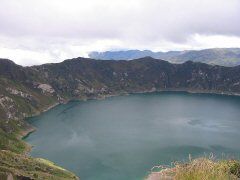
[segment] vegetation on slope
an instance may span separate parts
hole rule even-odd
[[[5,120],[7,121],[0,120],[0,150],[8,150],[14,152],[14,153],[23,154],[27,153],[30,149],[31,148],[28,144],[21,140],[22,137],[26,135],[30,132],[34,130],[34,128],[26,123],[25,121],[21,120]]]
[[[26,178],[24,179],[43,179],[62,180],[67,179],[69,180],[74,179],[78,179],[74,174],[62,168],[57,166],[53,163],[47,160],[42,159],[38,158],[32,158],[27,155],[26,156],[26,152],[30,150],[30,146],[20,139],[19,140],[19,135],[18,131],[10,132],[12,133],[7,133],[0,128],[0,180],[9,178],[18,179]]]
[[[172,180],[170,179],[179,180],[236,180],[240,178],[240,162],[235,160],[223,160],[215,161],[211,159],[207,158],[200,158],[193,160],[188,163],[176,163],[174,167],[172,168],[165,168],[158,172],[153,172],[148,176],[147,180]]]
[[[52,163],[46,160],[40,159],[35,159],[25,155],[30,150],[30,146],[20,139],[22,137],[35,129],[22,119],[39,113],[57,103],[57,97],[51,94],[51,89],[43,89],[49,87],[45,85],[42,85],[43,88],[34,88],[44,83],[43,81],[39,84],[40,79],[32,72],[25,70],[23,67],[19,66],[8,60],[0,60],[0,180],[9,178],[16,179],[26,178],[24,179],[77,179],[77,177],[71,173],[63,169],[56,166]],[[32,85],[28,82],[37,82]]]
[[[78,179],[74,174],[64,169],[57,166],[53,163],[49,161],[42,159],[35,158],[35,159],[25,155],[13,153],[13,152],[2,150],[0,150],[0,179],[7,179],[7,177],[11,177],[11,176],[16,179],[20,179],[24,177],[26,179],[32,179],[57,180],[63,180]]]
[[[0,150],[9,150],[16,153],[23,153],[28,149],[28,145],[24,142],[18,139],[15,134],[11,133],[10,134],[5,132],[1,129],[0,130]]]

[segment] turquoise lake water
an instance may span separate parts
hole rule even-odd
[[[206,156],[212,153],[218,158],[239,158],[240,152],[240,97],[201,94],[175,93],[164,93],[134,94],[134,95],[114,97],[103,100],[75,101],[64,105],[60,105],[39,116],[28,119],[33,126],[37,127],[37,131],[29,135],[25,140],[29,143],[34,146],[31,152],[31,156],[46,158],[77,174],[83,180],[138,180],[143,179],[154,165],[169,165],[175,161],[186,161],[190,153],[193,157]]]

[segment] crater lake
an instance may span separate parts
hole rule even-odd
[[[39,157],[48,159],[77,174],[81,180],[140,180],[147,176],[153,166],[158,165],[171,165],[171,162],[180,161],[187,161],[190,153],[192,157],[207,156],[212,153],[217,158],[229,158],[233,157],[239,159],[240,151],[240,97],[208,94],[192,94],[180,92],[164,92],[160,93],[132,94],[134,95],[113,97],[102,100],[72,101],[67,104],[59,105],[52,109],[38,116],[27,119],[37,130],[24,139],[33,146],[31,153],[32,157]]]

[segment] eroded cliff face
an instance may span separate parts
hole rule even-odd
[[[148,57],[130,61],[105,61],[81,58],[67,60],[61,63],[27,67],[18,66],[11,61],[3,59],[0,60],[0,109],[1,113],[0,118],[6,120],[15,120],[36,114],[50,107],[55,104],[65,102],[71,99],[101,98],[107,96],[139,92],[145,92],[169,90],[198,92],[202,92],[234,94],[240,94],[240,66],[232,67],[228,67],[216,66],[199,63],[188,62],[181,64],[174,64],[164,61]]]

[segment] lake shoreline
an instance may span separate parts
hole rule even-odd
[[[199,94],[212,95],[227,96],[240,97],[240,94],[238,93],[221,92],[215,91],[210,91],[192,90],[188,90],[180,89],[176,90],[172,89],[167,89],[169,90],[155,90],[143,91],[133,92],[127,93],[127,92],[116,94],[112,94],[99,96],[86,98],[75,98],[64,100],[63,102],[59,102],[55,103],[44,109],[32,115],[25,118],[24,117],[24,121],[25,121],[29,124],[26,119],[37,116],[41,115],[41,114],[50,110],[61,104],[66,104],[72,101],[79,101],[98,100],[102,100],[113,97],[133,95],[135,94],[139,94],[158,93],[172,93],[170,92],[176,93],[180,93]],[[30,125],[31,127],[31,128],[21,131],[20,138],[23,140],[32,133],[33,133],[37,130],[36,127],[34,127]]]

